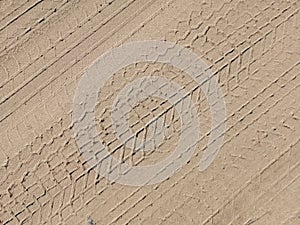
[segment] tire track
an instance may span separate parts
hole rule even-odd
[[[15,18],[8,23],[4,26],[0,28],[0,32],[4,34],[9,37],[2,41],[0,39],[0,46],[1,44],[0,52],[0,56],[5,51],[9,51],[12,47],[18,45],[18,43],[25,39],[27,35],[37,30],[42,24],[47,23],[47,20],[58,13],[62,9],[71,1],[65,0],[63,1],[54,1],[52,8],[40,15],[39,10],[43,10],[43,5],[49,7],[49,3],[46,1],[39,2],[42,4],[36,4],[28,10],[31,13],[23,13],[18,17]],[[32,20],[32,18],[35,13],[38,15],[35,21]],[[23,23],[28,20],[31,22],[25,24]],[[6,34],[9,32],[11,34]]]
[[[55,54],[56,54],[60,53],[55,49],[59,46],[57,45],[62,45],[62,42],[72,38],[72,34],[74,37],[80,30],[75,29],[78,28],[84,27],[82,28],[87,29],[89,28],[83,26],[85,25],[91,21],[93,21],[94,17],[98,15],[101,16],[103,15],[98,13],[101,13],[97,11],[96,13],[92,14],[92,16],[84,20],[83,23],[79,24],[74,29],[72,32],[66,32],[66,33],[65,37],[61,37],[56,40],[50,47],[46,48],[46,50],[41,52],[38,57],[34,59],[28,64],[23,68],[21,69],[9,79],[8,79],[1,84],[0,88],[3,88],[11,83],[20,76],[22,76],[22,73],[27,70],[31,70],[30,68],[35,66],[34,63],[39,63],[39,60],[43,60],[43,58],[49,53],[51,56],[51,51],[55,50]],[[107,16],[108,17],[104,18],[104,22],[108,18],[113,18],[113,15],[116,16],[116,12],[115,12],[111,15],[107,14]],[[118,4],[116,5],[122,7],[122,4]],[[6,92],[7,95],[11,94],[8,92]],[[126,2],[123,4],[126,5]],[[46,42],[49,40],[45,40]],[[32,76],[32,72],[30,75]],[[30,77],[27,78],[30,79]]]
[[[245,109],[247,104],[243,105],[239,110],[242,110],[244,107]],[[233,126],[229,128],[231,129],[235,126],[233,125]],[[279,82],[277,81],[279,80],[275,81],[275,82]],[[249,103],[252,101],[247,102]],[[249,116],[251,113],[250,111]],[[239,122],[238,120],[237,123]],[[232,114],[231,116],[233,116]],[[241,119],[243,119],[242,117]],[[207,135],[209,135],[208,133]],[[249,48],[250,48],[250,47],[249,46]],[[218,70],[218,72],[219,72],[219,71]],[[249,80],[249,77],[248,78]],[[265,91],[265,90],[264,89],[264,91]],[[256,97],[257,97],[257,96],[256,95]],[[120,190],[119,189],[119,191],[120,191]]]
[[[58,221],[68,221],[64,219],[61,212],[66,209],[67,209],[67,206],[62,206],[63,204],[62,202],[58,210],[56,211],[52,208],[53,209],[50,209],[55,211],[51,211],[51,218],[54,218],[56,213],[56,212],[59,213],[60,211],[60,220]],[[251,105],[251,109],[250,109],[252,113],[249,113],[248,116],[253,115],[253,111],[255,112],[257,108],[257,106],[261,105],[263,105],[265,108],[264,103],[265,105],[265,101],[261,101],[257,104],[255,104],[256,106],[252,106],[253,102],[252,103],[250,99],[249,104],[247,101],[248,106]],[[14,219],[9,221],[15,222],[18,221],[23,221],[18,219],[19,217],[23,218],[21,216],[24,211],[18,212],[17,210],[15,214],[11,211],[14,217]],[[57,184],[61,194],[67,196],[67,188],[65,188],[58,183],[59,184]],[[81,193],[79,197],[75,194],[72,196],[75,198],[75,197],[82,198],[82,197],[86,191],[87,192],[89,189],[87,189],[86,185],[84,188],[83,186]],[[264,98],[264,100],[268,101],[268,99],[269,95],[268,95],[263,92],[264,93],[263,97],[260,96],[260,97],[259,99],[259,92],[255,97],[256,100],[260,100],[261,97],[262,98]],[[42,153],[42,150],[48,152],[46,148],[44,148],[46,144],[42,144],[39,148],[41,148],[41,152],[39,156],[40,157],[44,157],[46,153]],[[24,166],[25,165],[26,170],[28,169],[28,171],[29,175],[32,171],[37,171],[37,169],[36,168],[32,170],[28,168],[30,168],[29,164],[22,164],[24,165],[19,168],[23,168],[24,171]],[[289,87],[293,87],[294,89],[295,84],[293,84],[290,82],[295,80],[293,79],[297,79],[293,75],[291,79],[289,76],[289,85],[287,85],[288,89]],[[274,81],[272,82],[279,85],[285,85],[280,76],[280,79]],[[29,211],[28,214],[33,217],[29,217],[28,216],[29,220],[36,216],[33,216],[39,213],[32,213],[37,211]],[[64,133],[65,131],[63,127],[63,134],[60,134],[52,136],[52,138],[60,137],[64,135],[69,135]],[[143,197],[141,198],[139,198],[133,205],[135,206],[139,204],[139,202],[143,201],[143,200],[145,201]],[[264,114],[260,114],[260,115],[255,121],[255,119],[249,122],[251,125],[257,122],[259,119],[261,115],[265,115]],[[49,95],[49,99],[45,100],[45,102],[36,104],[36,105],[43,104],[47,104],[48,102],[49,101],[47,100],[52,101],[51,97]],[[43,204],[39,206],[43,209],[39,209],[41,210],[36,212],[39,212],[45,210],[46,206],[47,208],[46,204]],[[169,192],[173,188],[178,184],[180,180],[179,181],[175,181],[177,182],[173,184],[170,187]],[[50,216],[48,217],[43,214],[41,217],[44,221],[46,217],[50,223]],[[59,150],[56,149],[52,151],[55,153],[51,153],[51,156],[53,156],[56,154],[58,154]],[[73,215],[78,215],[77,212],[81,212],[84,210],[80,209],[77,211],[74,209],[75,214],[70,214]],[[74,184],[74,188],[77,188],[77,183],[79,183],[79,180],[75,180]],[[253,73],[249,73],[247,78],[245,79],[247,80],[251,79],[251,75],[253,75]],[[247,107],[244,105],[243,104],[242,108],[238,108],[241,110],[246,110]],[[238,123],[242,121],[246,117],[242,117],[236,122]],[[10,210],[10,205],[5,205],[5,208]],[[85,176],[89,173],[88,172],[84,172],[81,176]],[[53,200],[51,199],[49,204],[54,204],[54,198]],[[74,199],[71,200],[67,202],[73,202],[69,204],[71,204],[72,205],[74,200],[75,203],[75,199]],[[46,161],[50,161],[51,159],[51,158],[49,155]],[[246,125],[244,130],[248,130],[247,129],[250,125]],[[7,176],[11,176],[12,172],[13,173],[11,169],[10,172]],[[229,140],[233,140],[236,136],[237,135],[233,135],[233,137]],[[280,98],[280,101],[282,101],[282,96],[280,95],[281,96],[276,96]],[[282,76],[283,80],[285,80],[286,76]],[[139,218],[137,217],[141,214],[137,214],[137,216],[132,218]],[[56,94],[59,95],[59,90],[57,90]],[[71,158],[73,159],[68,159],[71,160],[75,160],[76,157]],[[265,111],[265,112],[269,112],[270,108]],[[129,210],[124,212],[126,215],[130,209]],[[66,85],[66,86],[70,84],[70,81],[69,83],[65,83]],[[30,160],[26,161],[26,163],[28,162],[28,163],[30,162],[31,158]],[[117,217],[116,220],[116,221],[120,221]],[[241,84],[243,80],[240,80],[241,83],[238,84]],[[168,217],[172,214],[170,214],[166,216]],[[238,135],[239,133],[239,131],[235,131],[237,132]],[[129,220],[130,222],[135,219],[130,220],[132,219]],[[252,47],[249,47],[251,51]],[[46,84],[44,87],[48,87]],[[68,129],[72,128],[70,127],[66,128]],[[52,141],[49,141],[50,145]],[[20,172],[20,174],[25,174],[21,172]],[[120,191],[122,191],[122,189],[117,190]],[[0,199],[3,199],[3,197],[0,197]],[[27,208],[27,206],[24,205],[25,208]],[[47,84],[49,85],[52,81]],[[251,62],[247,63],[249,64],[253,62]],[[249,70],[249,65],[247,67]],[[231,127],[231,131],[232,129],[234,127]],[[42,135],[46,136],[47,135],[41,134]],[[27,151],[25,150],[27,149],[23,150],[21,151]],[[12,180],[12,178],[8,178],[11,180]],[[273,58],[269,59],[272,60],[273,60]],[[43,179],[43,181],[41,183],[45,181]],[[7,185],[5,184],[3,185],[3,186]],[[9,220],[5,220],[3,221],[7,221]],[[295,87],[299,87],[299,84],[298,86]],[[32,145],[35,146],[35,144]],[[185,177],[181,178],[184,179],[184,178]],[[244,192],[244,191],[245,190],[241,191]],[[162,197],[162,195],[159,196]],[[41,201],[45,202],[42,200],[41,200]],[[141,209],[144,210],[144,209],[145,208]],[[0,216],[2,218],[4,217]],[[296,66],[298,65],[297,63]],[[283,84],[280,83],[282,82]],[[223,86],[224,88],[224,83]],[[278,91],[280,90],[279,88]],[[267,171],[269,170],[268,168]],[[185,173],[188,174],[190,173]],[[12,188],[13,190],[13,185]],[[132,196],[134,195],[129,195]],[[14,208],[15,210],[15,205]],[[221,211],[223,210],[222,208]],[[40,222],[35,222],[38,223]],[[254,62],[256,61],[252,61]],[[271,107],[273,107],[272,105]],[[233,116],[232,114],[231,116]],[[55,122],[54,124],[56,124]],[[52,135],[52,133],[50,134]],[[11,158],[10,160],[12,160]],[[95,183],[94,185],[96,185]],[[3,188],[1,187],[1,189]],[[70,203],[66,203],[68,204]],[[120,205],[122,205],[121,203]],[[7,223],[9,223],[8,221]],[[52,223],[54,223],[53,221]],[[134,31],[133,32],[134,34]],[[255,74],[255,71],[254,72]],[[265,96],[266,95],[268,96]],[[59,121],[58,122],[59,124]],[[1,212],[0,214],[1,215]],[[124,217],[123,218],[124,220]],[[51,220],[52,222],[52,219]]]
[[[240,109],[246,108],[247,103],[246,104],[242,106],[239,110],[242,110]],[[251,112],[247,114],[249,115],[253,114],[251,113]],[[229,128],[231,129],[235,126],[233,125],[233,126]],[[274,81],[275,83],[279,81],[277,80]],[[244,118],[241,118],[242,121]],[[254,97],[257,98],[258,94],[257,96]],[[252,101],[247,102],[250,103]],[[237,121],[237,123],[239,122],[241,121]],[[262,104],[261,102],[259,105]],[[297,65],[296,63],[295,67]],[[217,74],[219,72],[218,70]],[[265,91],[264,89],[263,92]],[[232,114],[231,116],[233,116]],[[293,78],[294,80],[294,77]]]
[[[235,127],[240,121],[245,119],[245,117],[253,115],[255,110],[259,105],[263,105],[265,102],[269,100],[268,96],[267,96],[252,109],[239,120],[236,121],[236,122],[226,129],[226,133],[227,133]],[[262,113],[257,117],[253,120],[252,120],[245,126],[235,133],[239,134],[246,129],[251,125],[253,126],[258,119],[272,108],[277,105],[280,101],[276,101],[275,103],[270,106],[267,110]],[[184,179],[188,174],[197,169],[197,165],[196,167],[194,167],[186,173],[178,180],[176,180],[176,183],[171,185],[170,189],[179,184],[181,179]],[[117,221],[126,213],[132,208],[136,208],[136,204],[139,202],[136,202],[127,209],[124,213],[119,215],[117,219],[116,217],[112,223],[113,223]],[[205,220],[206,221],[205,223],[210,221],[213,216],[218,214],[219,213],[221,208],[225,208],[223,207],[220,208],[216,210],[216,211],[212,216]],[[232,135],[230,139],[226,140],[223,145],[223,146],[229,143],[236,137],[236,135]],[[241,188],[237,193],[241,193],[251,182],[252,181],[248,181],[246,186]],[[138,189],[129,196],[128,195],[129,198],[142,189],[140,186]],[[199,152],[203,152],[204,150],[205,149],[200,149],[195,155],[195,157],[199,158]],[[147,208],[143,208],[138,212],[140,213],[136,214],[134,218],[136,218],[142,211],[146,209]],[[236,110],[234,114],[238,113],[239,111],[240,110],[244,108],[244,106],[242,106],[237,110]],[[165,189],[164,193],[159,194],[162,196],[169,191],[169,189]],[[151,206],[155,201],[155,198],[154,200],[150,202],[147,206]],[[267,89],[267,88],[257,94],[257,96],[266,91]],[[286,82],[286,83],[292,82],[293,78]],[[299,62],[294,66],[299,66],[300,64],[300,60]],[[283,97],[287,96],[292,90],[283,96]],[[133,218],[129,219],[131,220],[126,221],[126,223],[129,223]],[[232,117],[234,115],[233,114],[228,116],[228,118]],[[143,197],[147,198],[145,197],[150,193],[145,194]],[[127,198],[126,198],[120,203],[125,202]],[[204,137],[209,135],[209,133],[208,133],[204,135]],[[162,183],[157,185],[158,187],[164,183]],[[282,79],[285,77],[281,76],[279,77]],[[300,83],[296,86],[300,87]],[[201,138],[202,139],[198,141],[200,142],[203,139]],[[300,139],[299,138],[297,142],[300,141]],[[150,192],[153,191],[152,189]],[[248,101],[251,102],[251,100]],[[205,109],[208,110],[210,109]]]
[[[44,1],[45,0],[39,0],[37,1],[31,5],[25,10],[23,11],[19,14],[7,22],[2,26],[0,28],[0,32],[1,32],[7,27],[16,21],[27,13],[31,10],[36,7]]]
[[[0,17],[0,21],[6,22],[5,21],[5,19],[14,13],[15,13],[21,8],[27,4],[31,2],[30,1],[30,0],[25,0],[21,3],[22,4],[16,6],[16,7],[11,9],[10,12],[6,13],[5,15],[4,13],[2,17]],[[3,3],[6,0],[2,0]],[[8,6],[9,7],[5,8],[5,10],[10,7]],[[31,0],[31,1],[34,1],[32,0]],[[13,0],[12,1],[13,3]]]
[[[80,57],[76,57],[76,55],[71,51],[78,50],[78,46],[85,44],[91,44],[88,39],[92,39],[96,32],[100,32],[99,27],[100,29],[103,25],[107,25],[107,23],[121,13],[128,7],[132,4],[133,6],[138,3],[131,0],[126,8],[121,9],[121,11],[114,15],[106,21],[105,21],[90,32],[69,48],[49,63],[49,64],[42,68],[28,80],[22,84],[22,85],[15,89],[15,92],[11,93],[4,98],[0,102],[0,111],[3,116],[1,117],[0,122],[1,122],[10,116],[10,115],[30,98],[38,93],[37,90],[40,91],[40,88],[37,89],[36,86],[41,87],[41,83],[49,82],[45,85],[48,85],[50,80],[56,79],[58,77],[63,73],[68,70],[77,63],[83,58],[88,55],[95,46],[91,48]],[[141,12],[141,10],[136,12],[125,19],[123,19],[123,22],[115,29],[106,34],[102,40],[97,44],[100,45],[104,42],[109,39],[109,35],[112,35],[116,33],[123,27],[131,21],[134,16]],[[46,75],[45,71],[49,72],[48,69],[52,66],[55,70],[59,66],[53,67],[57,61],[60,65],[60,67],[67,68],[60,72],[58,76],[54,74],[52,78]],[[150,5],[157,0],[153,0],[144,5],[145,6],[141,9],[145,11],[145,7]],[[68,66],[65,66],[65,62],[61,62],[64,60],[72,61]],[[69,56],[74,59],[66,59]],[[5,109],[8,109],[9,112],[7,113]],[[34,90],[34,93],[31,91]]]
[[[46,26],[50,24],[45,24],[41,27],[35,32],[32,29],[33,35],[27,39],[25,34],[23,42],[19,43],[15,43],[9,50],[9,51],[5,56],[1,56],[2,61],[4,61],[8,58],[16,58],[16,53],[22,54],[23,52],[19,52],[22,47],[31,41],[33,46],[30,47],[37,48],[40,52],[40,54],[32,59],[28,63],[23,66],[20,65],[19,68],[14,68],[10,70],[16,70],[14,74],[12,71],[12,75],[9,75],[9,72],[7,72],[8,78],[2,82],[0,86],[0,90],[10,85],[15,79],[18,80],[18,76],[22,76],[23,71],[30,70],[30,66],[33,66],[34,63],[38,63],[38,61],[44,57],[60,43],[64,41],[73,34],[74,34],[77,29],[83,26],[98,14],[110,5],[109,3],[105,4],[102,2],[103,8],[96,10],[97,4],[95,7],[96,13],[92,12],[86,12],[87,15],[92,14],[86,18],[80,23],[73,25],[73,30],[68,33],[68,29],[61,34],[55,34],[61,30],[58,28],[71,19],[66,17],[62,12],[57,20],[50,21],[53,30],[48,31],[49,27]],[[71,5],[68,10],[76,8],[83,8],[84,11],[84,6],[82,1],[77,1],[76,4]],[[45,49],[45,46],[41,46],[32,41],[36,38],[39,44],[41,40],[38,39],[43,39],[42,41],[48,43],[50,40],[50,46]],[[24,51],[28,53],[31,50],[25,47]],[[57,39],[53,41],[51,40],[54,35]],[[7,71],[5,64],[1,66]],[[16,60],[15,64],[21,64],[21,63]],[[69,5],[65,5],[61,10],[67,7]],[[77,10],[76,13],[83,14]],[[30,55],[27,53],[27,55],[30,59]],[[47,39],[44,38],[47,34]],[[55,24],[58,27],[54,27]],[[45,36],[41,35],[45,33]],[[15,87],[15,84],[11,85]],[[87,1],[84,2],[87,3]]]

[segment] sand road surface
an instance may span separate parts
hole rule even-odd
[[[195,224],[218,225],[300,225],[300,0],[0,0],[0,224],[10,225],[19,224],[61,224],[72,225],[143,224],[156,225],[161,224],[184,225]],[[79,84],[89,67],[105,52],[129,42],[153,40],[177,44],[196,54],[207,66],[216,79],[226,105],[226,126],[221,147],[213,162],[203,171],[199,171],[199,163],[208,146],[213,120],[210,102],[204,92],[187,73],[169,64],[158,62],[138,62],[120,69],[105,81],[98,95],[95,110],[95,129],[102,144],[113,157],[135,168],[152,165],[169,157],[179,143],[182,134],[180,114],[191,107],[186,105],[179,110],[159,95],[148,96],[131,107],[125,120],[129,131],[137,135],[136,141],[150,140],[149,149],[134,151],[129,144],[122,141],[115,131],[117,127],[112,117],[114,106],[119,107],[116,101],[119,93],[135,81],[153,77],[170,80],[184,89],[193,105],[200,132],[191,158],[166,179],[151,185],[125,185],[100,175],[101,163],[91,166],[97,155],[89,157],[81,152],[74,133],[74,97]],[[159,144],[152,139],[157,127],[145,127],[148,121],[163,115],[163,134]],[[124,102],[130,104],[135,89],[140,88],[142,92],[149,86],[135,86],[123,96]],[[104,64],[108,70],[114,66],[114,59]]]

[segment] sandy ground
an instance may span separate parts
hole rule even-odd
[[[0,224],[87,224],[89,216],[97,224],[170,224],[295,225],[300,225],[300,5],[298,0],[96,0],[0,0],[0,202]],[[203,172],[198,171],[199,160],[207,144],[211,121],[207,102],[200,90],[191,97],[197,106],[201,128],[201,136],[195,153],[190,161],[173,176],[159,184],[140,187],[127,186],[109,182],[88,166],[86,158],[82,157],[75,142],[72,127],[72,104],[77,84],[88,66],[104,52],[123,43],[138,40],[164,40],[177,43],[190,49],[205,61],[218,76],[218,80],[225,97],[227,115],[225,139],[217,158],[209,168]],[[99,96],[97,108],[97,118],[99,134],[106,144],[114,139],[109,112],[101,113],[102,108],[111,106],[115,93],[129,81],[138,77],[154,74],[173,78],[188,89],[191,82],[186,74],[169,66],[141,63],[123,69],[113,76]],[[132,161],[147,165],[159,160],[169,154],[178,137],[178,125],[175,121],[169,130],[169,140],[157,151],[148,155],[136,155]],[[159,98],[144,103],[132,113],[130,123],[141,123],[141,116],[161,103]]]

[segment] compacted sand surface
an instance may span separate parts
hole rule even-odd
[[[104,225],[109,224],[155,224],[260,225],[300,225],[300,4],[299,0],[76,0],[0,0],[0,224],[10,225],[17,224],[65,224],[69,225],[90,224]],[[195,83],[186,73],[168,64],[140,62],[123,68],[108,79],[98,96],[95,112],[96,128],[103,143],[110,150],[112,155],[131,165],[151,165],[168,157],[179,142],[181,124],[176,110],[168,110],[173,105],[156,96],[150,97],[133,107],[129,114],[128,124],[133,132],[143,128],[147,121],[166,112],[165,141],[146,152],[132,152],[128,146],[124,146],[122,151],[115,151],[121,142],[116,139],[111,113],[116,96],[129,82],[148,76],[159,76],[167,78],[184,87],[195,105],[201,132],[194,154],[184,166],[163,182],[144,186],[131,186],[113,182],[97,173],[97,165],[92,169],[90,159],[80,152],[74,136],[73,101],[78,84],[89,66],[106,51],[126,43],[144,40],[160,40],[178,44],[196,53],[217,77],[218,84],[223,94],[226,107],[226,130],[223,143],[216,158],[205,171],[200,172],[198,166],[209,140],[212,119],[208,101],[201,89],[195,89]]]

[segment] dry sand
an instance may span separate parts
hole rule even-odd
[[[116,224],[161,224],[270,225],[300,225],[300,21],[300,0],[98,0],[0,0],[0,208],[0,224],[87,224],[90,217],[97,225]],[[205,96],[199,91],[191,97],[195,101],[201,127],[201,136],[195,153],[190,162],[169,179],[156,185],[137,187],[111,183],[91,169],[80,153],[75,142],[72,127],[72,106],[76,88],[87,67],[102,54],[112,48],[124,43],[139,40],[164,40],[177,43],[192,50],[219,76],[219,83],[224,94],[227,112],[227,126],[224,143],[215,161],[203,172],[198,171],[199,162],[208,140],[211,120]],[[138,77],[154,74],[173,78],[188,89],[189,79],[184,73],[169,66],[142,63],[123,69],[113,76],[99,97],[97,108],[97,118],[100,137],[107,143],[114,138],[108,113],[101,113],[102,106],[110,107],[114,99],[114,94],[129,81]],[[168,131],[169,141],[152,154],[136,156],[132,161],[148,165],[168,155],[178,139],[178,124],[174,122]],[[132,113],[130,123],[140,122],[143,114],[160,104],[159,99],[144,103]]]

